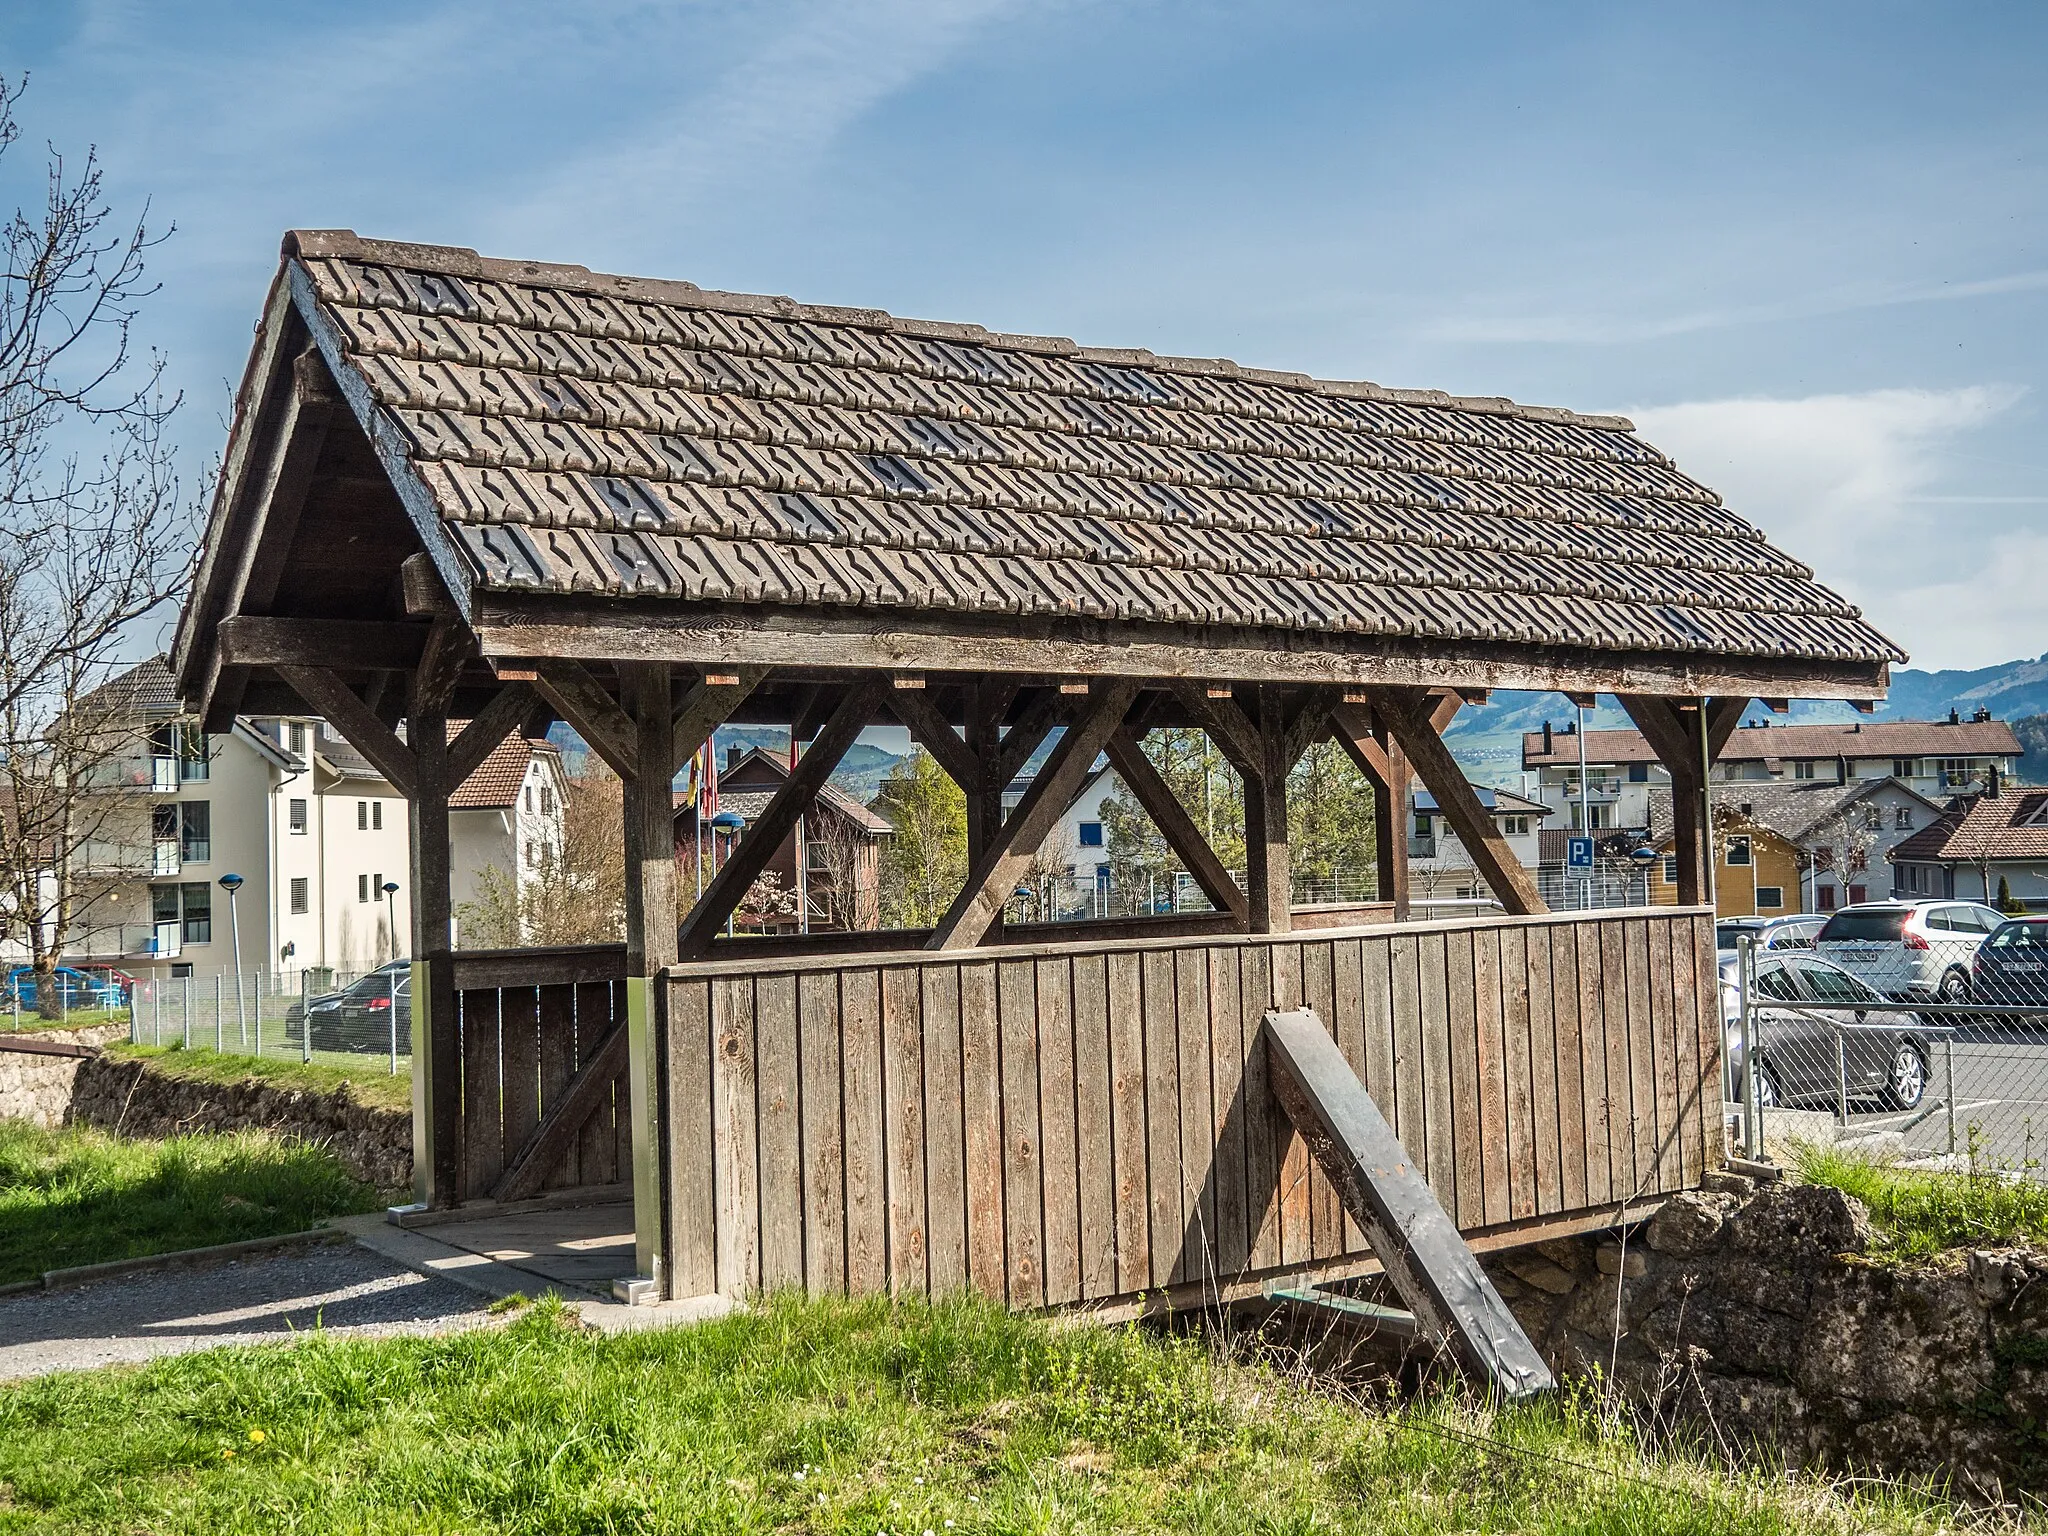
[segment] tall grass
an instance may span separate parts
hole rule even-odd
[[[1653,1453],[1584,1400],[1495,1415],[1447,1401],[1389,1413],[1359,1411],[1265,1368],[1230,1362],[1197,1340],[1016,1318],[982,1302],[781,1301],[704,1327],[593,1337],[548,1302],[507,1328],[431,1339],[334,1340],[170,1358],[141,1371],[80,1373],[0,1391],[0,1529],[241,1533],[262,1531],[783,1532],[958,1536],[1032,1532],[1366,1533],[1389,1536],[1456,1531],[1898,1533],[1953,1529],[1954,1513],[1897,1488],[1860,1494]]]
[[[1864,1156],[1808,1143],[1795,1146],[1796,1171],[1802,1181],[1837,1188],[1867,1206],[1878,1241],[1886,1253],[1905,1258],[1923,1257],[1949,1249],[2030,1239],[2048,1239],[2048,1184],[1974,1165],[1966,1172],[1950,1172],[1904,1168]]]
[[[253,1131],[189,1135],[161,1141],[126,1140],[92,1128],[40,1129],[20,1121],[0,1120],[0,1284],[30,1279],[47,1270],[305,1230],[328,1217],[376,1208],[376,1195],[322,1148]]]
[[[178,1044],[160,1046],[120,1044],[105,1047],[106,1054],[125,1060],[146,1061],[159,1073],[204,1082],[230,1085],[254,1078],[276,1086],[329,1095],[345,1085],[356,1102],[388,1109],[407,1110],[411,1103],[410,1058],[403,1058],[399,1074],[389,1074],[383,1056],[358,1056],[341,1065],[329,1060],[300,1061],[296,1056],[252,1056]]]

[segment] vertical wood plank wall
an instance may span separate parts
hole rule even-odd
[[[615,945],[554,950],[474,951],[452,955],[460,1046],[460,1118],[463,1151],[460,1200],[487,1199],[509,1163],[611,1030],[624,1027],[624,949]],[[631,1178],[630,1108],[623,1071],[541,1186],[546,1190],[618,1184]]]
[[[1268,1006],[1313,1005],[1462,1230],[1497,1233],[1692,1187],[1720,1154],[1720,1030],[1711,914],[1667,909],[1257,937],[1116,943],[977,953],[708,962],[671,968],[666,1000],[671,1293],[680,1296],[802,1287],[816,1293],[979,1289],[1019,1308],[1118,1300],[1191,1283],[1217,1287],[1283,1268],[1329,1266],[1370,1252],[1271,1094],[1258,1027]]]

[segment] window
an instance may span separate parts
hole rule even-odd
[[[176,885],[159,885],[150,887],[151,907],[151,919],[153,924],[178,923],[181,919],[180,887]]]
[[[552,817],[555,813],[555,798],[552,786],[542,785],[540,793],[541,814]]]
[[[1784,903],[1782,887],[1772,886],[1759,886],[1756,890],[1756,904],[1759,910],[1774,910],[1783,909]]]
[[[358,801],[358,819],[357,824],[359,830],[369,830],[369,803],[365,801]]]
[[[525,809],[529,814],[535,811],[536,801],[535,790],[533,786],[529,785],[524,789],[524,803]]]
[[[1916,775],[1919,766],[1916,759],[1909,758],[1893,759],[1892,766],[1892,775],[1901,779],[1910,779]]]
[[[308,800],[301,798],[293,798],[288,803],[288,822],[290,834],[305,835],[308,829]]]
[[[1679,876],[1678,865],[1679,861],[1675,855],[1666,855],[1663,860],[1662,877],[1665,884],[1675,886],[1678,882]]]
[[[1079,844],[1084,847],[1104,847],[1104,830],[1101,822],[1081,822],[1077,827]]]
[[[1433,826],[1431,814],[1418,812],[1415,816],[1415,836],[1419,839],[1429,839],[1433,834]]]
[[[358,881],[358,897],[359,903],[367,903],[370,899],[369,875],[365,874],[359,874]]]
[[[538,845],[535,841],[529,840],[524,845],[524,852],[525,864],[529,869],[538,867]]]
[[[1795,1000],[1798,996],[1791,976],[1780,966],[1759,967],[1754,978],[1757,991],[1767,997],[1780,1000]]]
[[[1731,836],[1728,840],[1725,862],[1732,867],[1752,865],[1752,839],[1746,836]]]
[[[1894,826],[1896,830],[1911,830],[1914,824],[1913,813],[1910,806],[1900,805],[1894,809]]]
[[[181,857],[186,862],[208,862],[211,857],[210,830],[210,802],[194,801],[183,803],[180,808],[181,830]]]
[[[205,735],[191,722],[170,728],[179,762],[179,778],[183,781],[207,781],[210,775],[210,757]]]
[[[1860,884],[1851,884],[1846,891],[1849,903],[1853,905],[1864,904],[1868,899],[1868,891],[1867,886]]]
[[[1832,883],[1816,887],[1816,904],[1819,911],[1830,912],[1836,910],[1838,897],[1837,889]]]
[[[1968,783],[1974,769],[1974,760],[1967,758],[1943,758],[1937,760],[1936,768],[1937,776],[1942,786],[1948,788],[1964,788]]]
[[[292,915],[303,915],[309,911],[309,881],[307,877],[291,877],[289,884],[289,910]]]
[[[287,726],[288,749],[296,755],[303,755],[306,750],[306,724],[302,721],[290,721]]]
[[[1633,763],[1628,766],[1628,782],[1635,783],[1647,783],[1649,779],[1649,765],[1645,763]]]
[[[184,942],[189,943],[211,942],[211,887],[203,882],[180,885]]]
[[[1816,762],[1812,760],[1797,760],[1794,764],[1794,778],[1798,780],[1812,780],[1816,775]]]
[[[1504,836],[1526,836],[1529,832],[1530,818],[1525,815],[1501,817],[1500,830]]]
[[[1606,830],[1611,828],[1614,808],[1608,804],[1597,803],[1590,805],[1590,830]]]
[[[1867,831],[1882,831],[1883,825],[1882,807],[1872,805],[1864,808],[1864,826]]]
[[[382,899],[383,893],[383,887],[386,882],[383,874],[379,872],[373,875],[370,889],[371,899],[374,901]]]
[[[382,830],[383,826],[382,805],[381,801],[372,801],[371,806],[371,826],[373,830]]]

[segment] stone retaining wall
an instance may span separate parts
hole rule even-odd
[[[45,1129],[66,1123],[75,1080],[86,1058],[36,1054],[0,1049],[0,1119],[22,1119]],[[106,1025],[80,1030],[25,1031],[17,1038],[95,1045],[127,1035],[126,1025]]]
[[[360,1103],[343,1086],[328,1094],[292,1088],[254,1077],[228,1084],[180,1078],[154,1069],[148,1062],[104,1056],[77,1063],[68,1106],[68,1120],[136,1136],[164,1136],[199,1130],[228,1130],[256,1127],[327,1144],[355,1175],[385,1190],[399,1190],[411,1184],[411,1114]]]
[[[1689,1418],[1729,1446],[1750,1441],[1791,1462],[1946,1476],[1960,1495],[1989,1498],[2048,1489],[2048,1252],[2017,1247],[1954,1253],[1910,1265],[1873,1259],[1869,1218],[1860,1203],[1830,1188],[1773,1184],[1749,1194],[1731,1177],[1722,1191],[1679,1195],[1626,1237],[1564,1239],[1486,1261],[1495,1282],[1534,1340],[1564,1373],[1612,1377],[1632,1397]]]

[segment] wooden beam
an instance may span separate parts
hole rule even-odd
[[[539,696],[532,685],[525,682],[511,682],[502,687],[484,708],[462,730],[448,748],[450,780],[455,787],[462,786],[490,755],[521,723]]]
[[[994,775],[999,787],[1005,786],[1021,772],[1052,730],[1069,716],[1069,705],[1056,688],[1041,689],[1005,733],[998,730],[997,768]],[[1014,697],[1014,687],[1009,694]]]
[[[1292,894],[1287,798],[1290,763],[1285,759],[1287,731],[1278,684],[1258,684],[1255,693],[1256,756],[1243,774],[1249,931],[1256,933],[1284,933],[1291,930]],[[1220,721],[1242,712],[1231,701],[1212,701]]]
[[[400,600],[403,611],[412,616],[430,618],[458,616],[459,611],[431,556],[423,552],[411,555],[401,562],[399,574]]]
[[[980,763],[965,741],[947,722],[925,692],[893,688],[887,699],[888,706],[909,730],[914,740],[926,750],[954,782],[971,795],[980,778]]]
[[[628,1066],[628,1031],[622,1022],[611,1029],[516,1152],[490,1194],[498,1202],[526,1199],[538,1193],[547,1176],[557,1167],[587,1120],[603,1105],[608,1105],[614,1080]]]
[[[630,781],[637,771],[637,727],[612,697],[579,662],[558,660],[536,661],[536,689],[622,779]]]
[[[1290,771],[1311,745],[1329,736],[1331,700],[1324,690],[1316,690],[1303,700],[1287,723],[1282,744],[1282,763],[1284,771]]]
[[[240,616],[224,620],[218,630],[219,655],[223,666],[258,667],[300,666],[360,670],[408,670],[418,663],[430,629],[426,623]]]
[[[661,662],[623,662],[618,664],[623,710],[634,726],[635,773],[625,784],[622,802],[626,889],[625,911],[628,977],[651,977],[676,959],[677,907],[674,808],[671,787],[676,759],[669,664]]]
[[[1230,913],[1242,925],[1248,910],[1244,893],[1142,749],[1142,740],[1131,727],[1122,727],[1110,736],[1104,748],[1114,769],[1218,911]]]
[[[407,722],[413,768],[409,822],[411,954],[415,962],[413,981],[415,1183],[423,1203],[447,1208],[481,1192],[467,1188],[460,1039],[451,959],[452,897],[449,799],[455,784],[450,775],[447,715],[437,689],[452,642],[439,621],[414,691],[415,708]]]
[[[712,939],[816,799],[841,758],[871,720],[889,690],[885,679],[868,679],[851,688],[756,821],[748,829],[682,923],[678,954],[683,958],[697,958],[705,954]]]
[[[1434,705],[1418,690],[1377,689],[1372,691],[1374,716],[1381,721],[1433,795],[1438,808],[1452,826],[1477,869],[1510,915],[1533,915],[1548,912],[1532,874],[1520,863],[1431,722],[1440,705]]]
[[[336,674],[323,668],[288,666],[277,668],[312,713],[322,717],[409,801],[417,794],[413,752]]]
[[[1747,697],[1724,696],[1713,699],[1707,706],[1707,756],[1709,767],[1716,762],[1740,723],[1750,701]]]
[[[252,517],[236,579],[225,608],[229,614],[268,610],[290,562],[294,537],[330,427],[347,410],[317,349],[309,347],[293,363],[293,388]]]
[[[491,655],[666,659],[692,666],[749,663],[783,667],[1045,677],[1107,677],[1327,684],[1656,693],[1677,695],[1794,694],[1803,698],[1866,699],[1884,694],[1887,663],[1725,656],[1490,641],[1445,642],[1372,635],[1090,620],[1029,620],[1041,633],[1021,634],[1015,617],[910,613],[824,614],[817,610],[542,594],[479,592],[472,596],[472,618]]]
[[[1677,862],[1678,899],[1681,905],[1699,905],[1710,886],[1711,833],[1704,816],[1703,744],[1698,734],[1698,714],[1692,714],[1693,730],[1687,730],[1674,703],[1670,699],[1623,694],[1618,699],[1671,777],[1674,850]]]
[[[732,681],[713,681],[709,676],[692,686],[676,710],[672,720],[675,760],[669,775],[669,780],[714,737],[715,732],[752,693],[768,675],[768,668],[744,667],[718,676]]]
[[[429,627],[418,662],[411,671],[410,714],[432,713],[444,716],[468,661],[474,654],[474,640],[457,617],[436,618]]]
[[[1094,761],[1125,717],[1141,686],[1134,680],[1120,680],[1103,686],[1090,700],[1085,715],[1067,729],[1020,803],[973,864],[963,890],[937,926],[927,947],[936,951],[975,947],[1000,917],[1007,898],[1049,832],[1071,804]]]
[[[1241,708],[1229,697],[1211,698],[1201,684],[1177,679],[1169,685],[1171,692],[1229,761],[1242,778],[1249,780],[1259,772],[1263,751],[1259,734]]]
[[[1371,783],[1375,798],[1376,882],[1380,899],[1393,904],[1395,921],[1406,921],[1410,915],[1410,887],[1408,863],[1408,816],[1410,772],[1406,754],[1365,708],[1342,704],[1330,712],[1335,737]]]

